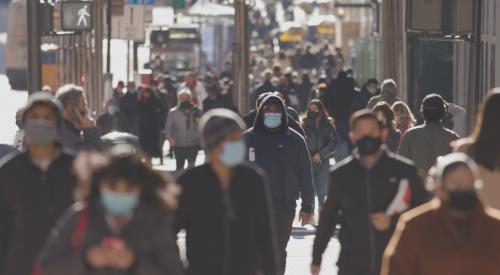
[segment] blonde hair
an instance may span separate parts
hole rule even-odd
[[[412,112],[409,107],[405,102],[401,101],[397,101],[392,105],[392,109],[396,116],[399,116],[396,114],[400,114],[402,113],[407,115],[409,121],[408,122],[409,125],[413,125],[417,122]]]

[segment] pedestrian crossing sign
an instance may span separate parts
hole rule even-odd
[[[61,29],[65,31],[87,31],[92,30],[93,26],[93,7],[91,1],[61,1]]]

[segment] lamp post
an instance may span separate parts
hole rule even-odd
[[[27,22],[28,44],[28,59],[27,82],[27,87],[30,94],[41,90],[42,83],[41,66],[41,35],[39,26],[42,25],[40,21],[40,5],[39,0],[27,0],[26,4],[27,10]]]

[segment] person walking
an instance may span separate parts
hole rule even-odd
[[[417,121],[416,120],[408,105],[402,101],[396,101],[392,106],[392,110],[393,110],[395,117],[396,127],[401,133],[403,137],[409,129],[415,126]]]
[[[339,275],[362,274],[379,275],[383,252],[395,228],[396,223],[401,213],[421,204],[427,200],[428,195],[417,173],[417,169],[408,161],[386,151],[381,145],[386,141],[388,133],[383,120],[380,116],[367,110],[363,110],[353,114],[350,122],[351,128],[349,135],[352,143],[356,145],[356,149],[351,156],[340,163],[331,171],[327,199],[320,213],[320,217],[313,248],[313,259],[311,267],[311,274],[318,275],[321,269],[322,256],[335,230],[337,224],[341,225],[339,240],[341,248],[338,264]]]
[[[270,183],[275,213],[274,219],[276,223],[280,264],[279,268],[280,274],[284,274],[286,265],[286,249],[291,233],[293,221],[295,217],[296,201],[300,194],[302,202],[299,218],[303,225],[308,224],[311,218],[314,193],[310,155],[305,140],[300,134],[288,127],[288,116],[284,102],[278,97],[274,95],[269,95],[261,103],[253,128],[248,129],[243,135],[248,146],[248,159],[264,169],[267,174]]]
[[[272,83],[273,73],[271,70],[267,70],[263,72],[262,76],[263,80],[261,85],[257,87],[256,91],[255,92],[255,98],[259,98],[260,95],[267,93],[272,93],[277,91],[277,87]]]
[[[391,106],[397,101],[397,87],[398,87],[396,83],[393,79],[387,79],[382,82],[380,94],[371,98],[368,102],[367,108],[369,109],[373,109],[378,102],[385,102]]]
[[[338,133],[335,128],[333,120],[328,114],[322,102],[316,99],[309,103],[307,115],[302,124],[308,139],[306,139],[311,157],[313,170],[313,180],[315,188],[315,192],[318,198],[318,204],[320,209],[323,206],[326,195],[326,186],[328,179],[328,175],[330,167],[330,159],[335,151],[339,141]]]
[[[188,163],[188,168],[194,167],[199,149],[199,142],[197,130],[198,121],[200,117],[200,111],[197,106],[192,104],[191,92],[188,90],[181,90],[178,95],[178,106],[171,110],[168,115],[165,130],[165,136],[174,152],[176,163],[176,170],[178,171],[184,169],[186,160]]]
[[[78,200],[62,217],[40,253],[39,261],[41,274],[62,275],[76,275],[121,274],[125,275],[168,274],[183,274],[183,272],[173,229],[172,205],[175,201],[174,196],[168,193],[168,185],[163,176],[155,172],[135,156],[125,153],[112,157],[98,155],[94,153],[84,153],[75,160],[75,167],[82,176],[79,180],[77,190]]]
[[[117,125],[118,125],[118,121],[119,113],[120,111],[116,100],[112,99],[109,99],[104,105],[104,111],[106,112],[99,116],[96,123],[99,128],[102,135],[105,135],[113,131],[114,131],[118,130]]]
[[[75,178],[72,172],[73,157],[62,146],[56,142],[59,127],[62,122],[62,106],[52,95],[45,93],[35,93],[29,97],[22,119],[25,131],[25,141],[26,151],[11,155],[0,166],[0,227],[0,274],[7,275],[31,275],[34,261],[46,238],[58,219],[73,202],[73,192],[75,184]]]
[[[120,98],[119,103],[120,114],[118,122],[119,128],[120,130],[131,134],[138,135],[138,108],[139,102],[138,89],[135,88],[135,82],[128,82],[127,92]]]
[[[399,152],[400,155],[414,161],[416,166],[418,167],[423,178],[425,178],[427,172],[434,164],[438,156],[444,156],[452,152],[451,142],[460,137],[454,132],[445,128],[441,123],[446,111],[445,102],[441,96],[437,94],[430,94],[423,99],[421,110],[422,115],[425,121],[423,125],[412,128],[408,130],[403,139]]]
[[[374,107],[373,112],[381,114],[384,119],[385,119],[388,132],[387,140],[385,144],[390,152],[397,153],[401,142],[400,143],[401,137],[401,133],[396,127],[395,117],[394,113],[391,108],[386,102],[380,102]]]
[[[473,160],[463,154],[458,153],[439,158],[435,169],[434,180],[436,199],[418,208],[403,214],[399,222],[396,230],[384,254],[384,260],[381,275],[403,275],[422,274],[431,275],[454,274],[472,274],[491,275],[500,273],[500,267],[498,263],[500,259],[500,240],[497,235],[500,230],[500,213],[484,205],[479,198],[477,189],[479,177],[477,167]]]
[[[143,88],[139,93],[138,116],[138,124],[140,148],[149,158],[160,157],[161,153],[160,137],[161,131],[160,120],[161,120],[160,116],[163,112],[161,103],[156,92],[151,88]]]
[[[209,110],[221,108],[230,109],[228,110],[236,111],[236,108],[232,102],[232,98],[226,97],[221,94],[221,90],[216,80],[210,80],[205,86],[208,93],[208,97],[203,101],[203,113],[208,112]]]
[[[350,145],[348,140],[349,124],[350,110],[354,97],[355,88],[353,79],[349,77],[346,71],[341,71],[336,79],[329,85],[327,93],[321,98],[330,115],[335,119],[337,130],[341,139],[339,147],[336,153],[336,160],[339,162],[349,155]]]
[[[457,141],[455,145],[455,150],[459,152],[464,152],[473,158],[479,166],[479,176],[483,183],[483,187],[479,192],[481,197],[486,205],[500,210],[500,199],[498,195],[500,192],[500,129],[498,126],[498,118],[500,118],[500,92],[494,92],[487,96],[481,110],[476,123],[476,128],[471,137]]]
[[[186,171],[178,180],[183,190],[180,199],[177,214],[177,230],[186,229],[186,250],[189,264],[188,273],[193,275],[210,274],[230,275],[234,274],[247,275],[259,274],[272,275],[277,274],[277,247],[269,187],[262,170],[253,165],[244,163],[246,152],[246,146],[241,134],[246,127],[236,113],[226,109],[214,109],[205,114],[200,121],[199,133],[208,160],[206,164]]]
[[[64,109],[62,114],[63,118],[58,140],[64,147],[74,151],[85,150],[98,150],[100,146],[100,141],[101,131],[91,116],[87,106],[87,102],[85,96],[85,91],[82,87],[71,84],[60,87],[56,94],[57,99],[62,103]]]
[[[204,86],[201,82],[197,80],[197,77],[195,73],[190,73],[185,76],[184,82],[179,85],[178,89],[178,93],[184,90],[188,89],[191,93],[191,99],[193,104],[199,106],[203,107],[202,105],[204,100],[207,98],[207,91],[206,91]]]
[[[377,95],[379,92],[379,83],[376,79],[372,78],[373,79],[369,79],[359,92],[356,93],[351,107],[351,113],[367,108],[369,100],[373,97]]]
[[[309,98],[313,90],[314,86],[313,82],[312,82],[308,72],[304,71],[302,74],[302,80],[300,84],[298,85],[297,90],[298,97],[300,105],[300,111],[303,112],[307,111],[307,109]]]

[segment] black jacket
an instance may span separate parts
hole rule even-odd
[[[108,225],[103,207],[96,200],[89,205],[89,210],[84,210],[82,204],[78,203],[72,206],[61,218],[40,254],[41,269],[42,274],[53,275],[146,275],[183,274],[183,272],[173,231],[173,218],[171,213],[159,206],[142,204],[136,210],[132,218],[119,235],[114,235]],[[101,244],[105,237],[120,237],[134,252],[136,260],[132,268],[125,271],[107,268],[97,269],[91,268],[85,260],[85,255],[89,248]],[[82,229],[80,224],[84,211],[88,211],[87,225]],[[78,249],[74,249],[75,237],[77,233],[83,234]]]
[[[272,81],[265,81],[256,89],[255,94],[255,99],[256,99],[261,95],[265,93],[272,93],[277,91],[279,89],[270,82]]]
[[[232,181],[229,192],[225,193],[221,188],[219,181],[209,164],[205,164],[187,171],[177,180],[183,190],[176,215],[177,230],[186,229],[186,250],[189,267],[187,274],[192,275],[256,275],[260,269],[267,275],[277,274],[276,245],[273,217],[267,183],[261,170],[248,165],[241,165],[233,169]]]
[[[323,119],[320,124],[319,128],[316,127],[315,122],[305,118],[304,121],[303,126],[306,133],[307,139],[306,139],[311,156],[313,156],[319,153],[322,161],[327,161],[332,155],[334,153],[339,141],[338,133],[333,125],[329,120]]]
[[[421,204],[428,200],[429,196],[417,174],[417,169],[407,160],[386,152],[370,171],[363,166],[357,158],[349,157],[343,161],[331,171],[327,199],[320,213],[320,217],[313,249],[313,263],[319,266],[323,254],[334,231],[337,224],[341,225],[339,239],[341,250],[337,265],[344,274],[379,274],[381,260],[384,251],[395,228],[399,215],[393,215],[390,228],[383,232],[377,231],[373,226],[369,215],[378,212],[386,212],[394,198],[402,181],[406,179],[409,183],[411,191],[411,198],[410,207],[412,208]]]
[[[263,123],[263,112],[259,112],[255,120],[254,127],[247,130],[244,134],[249,149],[248,160],[253,161],[266,171],[273,193],[273,198],[286,200],[289,207],[295,208],[296,202],[300,194],[302,201],[302,211],[308,212],[312,212],[313,189],[311,161],[308,148],[304,138],[300,134],[288,127],[288,117],[286,112],[286,108],[282,100],[275,96],[268,96],[262,103],[260,110],[268,104],[282,104],[282,123],[278,132],[271,132],[267,130]],[[276,146],[270,145],[271,143],[277,142]]]
[[[73,193],[75,185],[75,179],[72,173],[72,167],[73,157],[65,153],[61,153],[52,163],[46,173],[32,163],[28,153],[22,153],[14,156],[0,167],[0,275],[30,275],[35,257],[41,248],[45,239],[59,217],[73,203]]]

